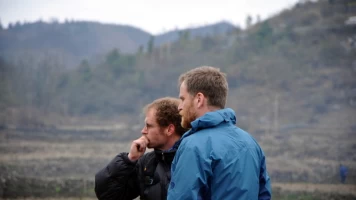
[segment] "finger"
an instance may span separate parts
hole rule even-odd
[[[142,141],[146,143],[147,143],[148,139],[144,136],[142,136],[137,140],[141,142]]]
[[[137,145],[136,147],[138,152],[141,152],[142,150],[142,145],[138,144]]]
[[[139,139],[144,142],[146,146],[149,144],[149,141],[147,137],[143,136]]]
[[[139,148],[138,148],[140,152],[145,151],[147,145],[145,141],[141,141],[139,145]]]
[[[140,146],[141,146],[139,142],[137,140],[133,141],[133,142],[131,146],[131,150],[135,152],[136,152],[140,151]]]
[[[134,146],[133,147],[136,151],[141,152],[146,148],[146,146],[144,142],[139,140],[138,140],[134,142]]]

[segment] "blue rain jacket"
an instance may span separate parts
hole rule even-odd
[[[235,112],[231,109],[227,108],[216,111],[207,113],[191,123],[192,127],[190,131],[186,132],[182,137],[174,146],[179,147],[172,164],[171,172],[172,176],[168,192],[168,200],[258,200],[267,200],[271,199],[271,190],[270,179],[267,172],[265,157],[263,151],[255,140],[250,134],[235,126],[236,122]]]

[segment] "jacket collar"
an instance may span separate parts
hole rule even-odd
[[[163,151],[158,149],[154,149],[155,154],[156,158],[160,161],[164,161],[168,163],[171,163],[172,162],[177,149],[170,148],[172,149],[165,151]]]
[[[221,109],[216,111],[208,112],[202,116],[198,118],[192,122],[191,123],[192,128],[191,131],[194,132],[198,131],[198,130],[207,128],[214,127],[223,122],[231,122],[232,124],[236,124],[236,120],[235,113],[232,109],[228,108],[224,108],[226,109]]]
[[[191,124],[192,128],[184,134],[180,140],[176,142],[174,146],[172,147],[177,150],[179,146],[181,141],[186,137],[202,129],[214,127],[224,122],[229,122],[233,124],[236,124],[236,119],[235,112],[230,108],[224,108],[226,109],[215,110],[217,111],[208,112],[202,116],[191,122]]]

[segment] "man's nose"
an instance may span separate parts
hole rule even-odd
[[[146,135],[147,134],[147,130],[146,125],[141,131],[142,135]]]
[[[182,104],[181,102],[178,106],[178,111],[181,111],[182,109]]]

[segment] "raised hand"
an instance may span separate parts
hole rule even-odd
[[[147,145],[148,145],[149,141],[145,136],[142,136],[136,140],[133,141],[130,148],[130,153],[129,151],[128,157],[131,161],[135,161],[137,160],[145,153]]]

